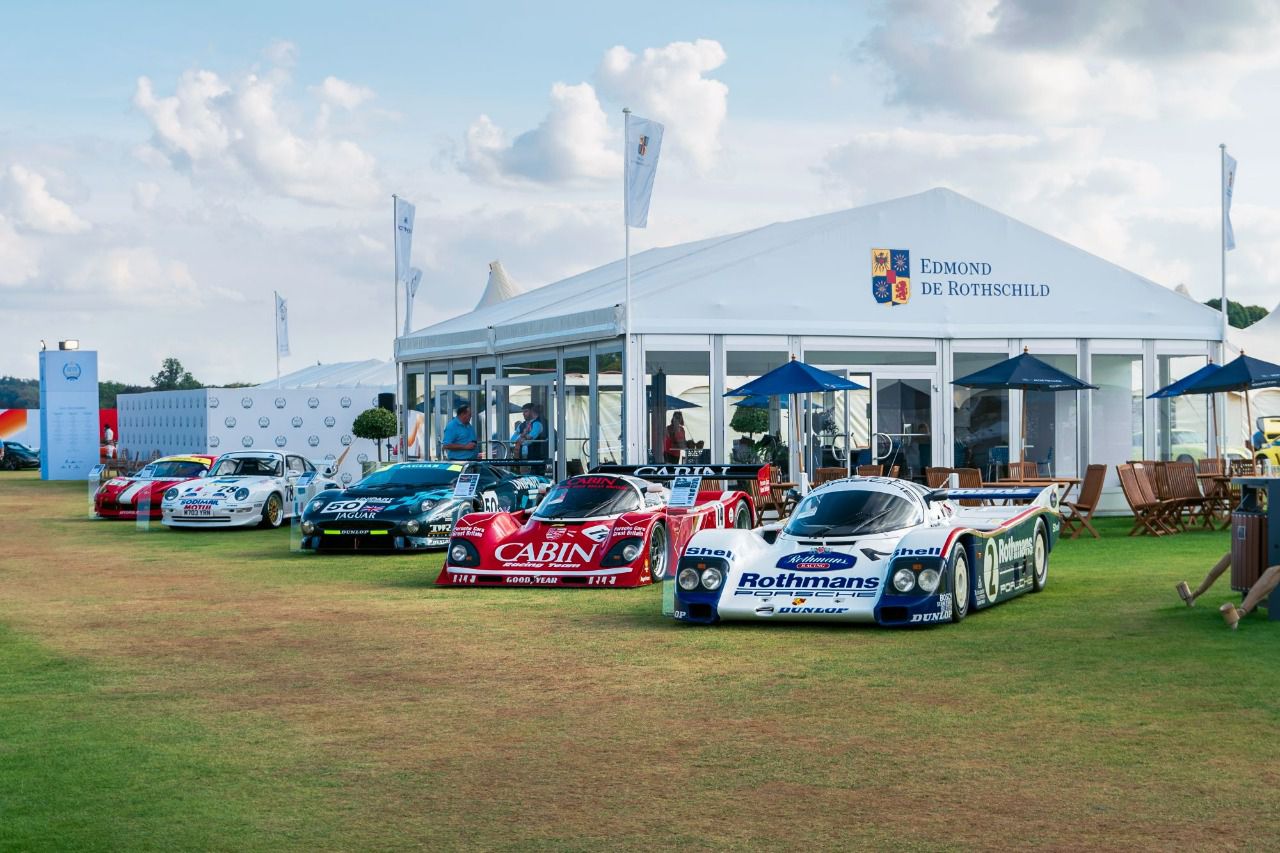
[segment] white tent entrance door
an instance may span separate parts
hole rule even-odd
[[[566,476],[563,407],[559,405],[560,385],[552,375],[486,379],[485,388],[489,410],[490,446],[494,451],[492,457],[523,463],[518,470],[530,474],[544,474],[558,481]]]
[[[853,391],[829,391],[808,395],[805,410],[807,456],[806,471],[815,472],[820,468],[841,468],[850,475],[858,463],[859,452],[868,448],[869,436],[867,430],[866,409],[870,392],[866,390]],[[845,368],[816,365],[820,369],[869,387],[868,378]]]
[[[442,447],[444,431],[447,425],[457,414],[458,407],[465,403],[470,409],[472,419],[469,424],[475,429],[481,458],[489,455],[484,442],[486,420],[484,387],[476,384],[437,385],[429,416],[432,427],[431,434],[434,438],[433,459],[446,459],[447,455]]]
[[[906,479],[924,479],[924,469],[935,465],[935,459],[939,459],[935,438],[938,434],[933,396],[935,372],[894,370],[890,371],[875,371],[870,375],[871,399],[871,421],[875,426],[876,440],[870,443],[874,463],[884,465],[886,475],[895,466],[899,467],[899,476]],[[863,382],[861,378],[854,376],[854,381]]]

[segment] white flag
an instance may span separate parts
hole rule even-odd
[[[628,206],[627,224],[633,227],[646,227],[650,201],[659,158],[664,127],[657,122],[631,115],[627,124],[625,192]]]
[[[275,300],[277,350],[279,356],[290,356],[288,333],[287,301],[275,293]]]
[[[415,214],[415,206],[402,198],[395,197],[395,258],[397,275],[403,280],[408,275]]]
[[[406,307],[404,325],[404,336],[410,334],[411,330],[413,303],[423,274],[421,269],[411,267],[405,279],[406,299]]]
[[[1232,224],[1230,218],[1230,212],[1237,167],[1237,161],[1232,157],[1224,153],[1225,171],[1223,178],[1223,199],[1225,246],[1226,250],[1233,250],[1236,246]]]

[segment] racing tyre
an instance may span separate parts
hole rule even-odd
[[[743,501],[738,503],[734,511],[733,518],[732,528],[737,529],[750,529],[752,526],[752,514],[747,502]]]
[[[957,543],[952,549],[949,559],[949,566],[950,590],[952,597],[952,607],[951,622],[956,623],[961,622],[968,615],[971,583],[970,574],[970,567],[966,550],[963,543]]]
[[[1039,592],[1043,590],[1047,582],[1048,543],[1046,530],[1043,522],[1038,522],[1036,527],[1032,558],[1033,581],[1032,592]]]
[[[267,499],[263,508],[261,526],[269,528],[279,528],[282,524],[284,515],[282,499],[278,493],[272,493]]]
[[[666,579],[668,572],[669,552],[667,531],[664,524],[655,524],[650,534],[648,555],[650,575],[655,583]]]
[[[18,466],[16,458],[7,458],[0,460],[0,469],[12,471],[17,470]]]

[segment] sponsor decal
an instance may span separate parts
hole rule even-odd
[[[727,549],[716,549],[698,546],[687,547],[683,556],[690,557],[709,557],[722,558],[731,561],[735,558],[732,551]]]
[[[601,543],[609,537],[610,529],[608,525],[599,524],[584,528],[581,531],[582,535],[596,543]]]
[[[999,563],[1003,566],[1024,561],[1031,556],[1034,546],[1034,536],[1020,540],[1014,540],[1010,538],[1002,539],[996,542]]]
[[[997,554],[997,546],[993,540],[987,540],[984,556],[983,577],[983,591],[986,598],[989,602],[995,602],[999,592],[999,562]]]
[[[263,416],[258,419],[258,426],[261,428],[265,428],[269,427],[270,423],[270,418]]]
[[[939,607],[937,611],[932,613],[917,614],[913,614],[910,619],[910,623],[933,623],[951,620],[953,603],[951,594],[945,592],[939,596]]]
[[[229,429],[235,427],[237,422],[235,417],[229,416],[224,419],[224,426]]]
[[[564,482],[561,487],[568,489],[581,488],[604,489],[626,489],[631,487],[623,480],[607,476],[578,476]]]
[[[303,424],[303,420],[301,416],[294,416],[291,420],[291,425],[295,428],[300,428]]]
[[[251,409],[253,405],[253,401],[251,397],[246,396],[241,399],[241,404],[244,409]]]
[[[191,501],[181,501],[181,506],[184,511],[206,511],[214,509],[216,504],[211,502]]]
[[[376,514],[387,508],[392,502],[392,498],[363,498],[359,499],[337,500],[329,503],[319,511],[325,513],[361,513]]]
[[[815,572],[835,571],[851,568],[856,564],[856,557],[838,552],[829,552],[809,551],[788,555],[777,561],[776,567],[782,569],[789,569],[798,571]]]
[[[323,421],[325,426],[329,428],[333,428],[336,423],[336,419],[332,416],[326,416]]]
[[[633,526],[626,526],[614,527],[612,535],[614,539],[631,538],[643,538],[646,534],[646,528],[642,526]]]
[[[307,401],[308,408],[316,409],[319,405],[319,401],[317,397],[309,397]]]
[[[274,399],[274,404],[277,409],[284,409],[286,405],[286,400],[282,397],[278,397]]]
[[[593,563],[597,545],[581,545],[573,541],[553,542],[545,542],[538,543],[507,543],[500,546],[494,552],[497,559],[506,563],[543,566],[557,566],[572,567]]]
[[[931,548],[896,548],[892,554],[892,558],[905,557],[916,557],[941,556],[941,547],[933,547]]]
[[[639,477],[652,476],[666,477],[687,476],[708,477],[721,478],[729,474],[730,466],[673,465],[665,465],[663,466],[640,466],[635,469],[635,476]]]
[[[811,606],[799,607],[784,607],[777,608],[776,613],[781,614],[807,614],[811,615],[822,614],[836,614],[849,612],[849,608],[843,607],[815,607]]]
[[[562,525],[545,528],[545,539],[548,541],[557,541],[567,536],[571,537],[571,531]]]
[[[456,537],[473,538],[483,538],[485,532],[484,528],[467,526],[457,526],[452,530],[452,535]]]
[[[62,372],[65,378],[69,381],[78,381],[82,374],[82,369],[78,362],[71,361],[64,364],[62,368]]]
[[[738,582],[736,594],[756,595],[758,591],[773,591],[768,594],[782,594],[791,595],[812,590],[866,591],[869,596],[881,587],[879,577],[828,576],[821,574],[796,574],[792,572],[780,572],[774,575],[751,572],[744,572]]]

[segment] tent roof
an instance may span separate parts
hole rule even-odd
[[[958,338],[1037,337],[1220,339],[1216,313],[1164,287],[951,191],[939,188],[903,198],[673,246],[651,249],[632,256],[632,327],[635,332],[667,334],[791,334],[849,336]],[[530,348],[572,341],[615,337],[623,330],[624,264],[619,260],[412,333],[397,342],[397,358],[404,359]],[[872,290],[871,249],[906,250],[910,257],[911,295],[905,305],[878,304]],[[1001,295],[993,296],[992,284],[1005,286]]]
[[[1229,329],[1228,340],[1233,349],[1264,360],[1280,363],[1280,304],[1266,316],[1246,329]]]
[[[279,386],[285,388],[325,388],[362,387],[394,390],[396,383],[395,362],[376,359],[313,365],[281,376]],[[257,387],[276,387],[276,380],[261,384]]]
[[[476,306],[477,310],[506,301],[524,292],[521,288],[511,280],[500,260],[495,260],[489,264],[489,274],[485,290]]]

